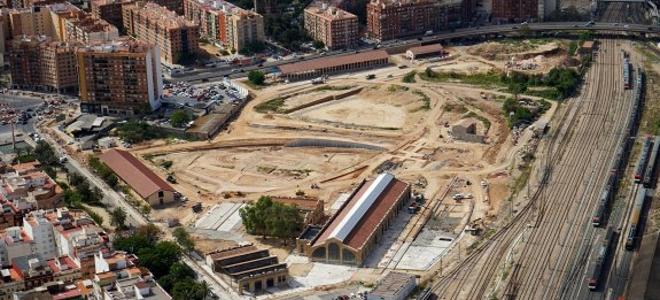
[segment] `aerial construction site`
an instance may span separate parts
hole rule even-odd
[[[657,90],[646,84],[658,77],[647,46],[623,39],[567,39],[544,38],[446,44],[438,57],[410,59],[410,53],[388,53],[389,64],[378,68],[299,80],[268,79],[266,85],[250,88],[251,99],[232,123],[214,139],[181,143],[161,140],[133,146],[131,152],[161,176],[177,178],[174,186],[188,201],[151,211],[150,216],[156,223],[175,218],[190,232],[200,253],[219,258],[224,251],[240,251],[247,245],[267,250],[287,266],[290,279],[285,286],[266,284],[271,298],[299,299],[316,295],[363,293],[383,282],[383,274],[400,273],[416,276],[417,296],[435,295],[440,299],[609,299],[630,294],[631,270],[645,247],[655,247],[656,233],[659,219],[653,203],[659,140],[652,137],[658,113]],[[242,211],[263,196],[305,210],[304,224],[288,242],[247,232]],[[572,87],[553,84],[551,77],[576,77]],[[251,283],[240,288],[253,290]]]

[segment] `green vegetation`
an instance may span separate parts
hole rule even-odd
[[[324,49],[325,47],[325,45],[323,41],[321,41],[317,40],[313,42],[313,47],[317,49]]]
[[[285,102],[284,98],[279,97],[259,104],[254,107],[255,110],[260,113],[275,112],[280,112],[281,107],[283,106]]]
[[[259,85],[263,85],[265,81],[265,75],[263,72],[256,70],[251,70],[248,75],[248,79],[252,84]]]
[[[174,127],[178,128],[182,128],[186,126],[191,120],[189,113],[184,110],[180,109],[177,109],[170,117],[170,124]]]
[[[402,80],[405,83],[414,83],[416,82],[415,78],[416,74],[416,70],[415,72],[414,70],[409,72],[405,75],[404,76]]]
[[[551,106],[550,103],[544,100],[539,101],[537,105],[524,105],[520,103],[523,102],[513,98],[508,98],[503,104],[503,111],[504,115],[507,120],[507,125],[511,128],[518,125],[522,123],[530,123],[536,119],[540,115],[547,110]]]
[[[117,127],[117,131],[120,138],[121,138],[125,141],[133,144],[155,139],[163,138],[167,136],[162,131],[155,127],[150,125],[143,121],[132,120]]]
[[[242,55],[250,56],[254,54],[263,52],[266,48],[266,45],[262,42],[260,42],[256,41],[258,42],[253,42],[248,44],[244,47],[240,49],[239,48],[239,53]]]
[[[578,47],[578,42],[574,41],[570,41],[569,44],[568,50],[568,54],[572,56],[576,54]]]
[[[64,192],[64,201],[67,207],[76,208],[81,208],[83,203],[96,206],[102,206],[101,200],[103,197],[103,193],[98,188],[94,187],[92,188],[86,178],[76,173],[70,173],[68,176],[69,182],[69,186],[63,186]]]
[[[424,103],[423,104],[419,109],[424,110],[428,110],[431,108],[430,103],[430,98],[424,93],[418,90],[414,90],[413,93],[414,94],[420,96],[420,100]]]
[[[579,73],[572,69],[564,68],[553,68],[546,76],[536,75],[529,75],[517,72],[513,72],[508,76],[504,73],[500,73],[493,71],[482,73],[469,75],[452,72],[444,73],[438,73],[428,68],[424,73],[420,73],[420,78],[427,81],[438,82],[452,82],[450,81],[482,86],[488,88],[503,87],[509,92],[515,95],[520,94],[531,94],[549,96],[554,96],[550,99],[560,100],[572,96],[575,92],[581,81]],[[537,89],[530,93],[530,87],[539,87],[544,88],[541,92]]]
[[[84,211],[92,218],[92,220],[100,226],[101,226],[103,222],[103,218],[101,216],[90,209],[83,207]]]
[[[486,117],[479,115],[476,113],[472,111],[468,112],[470,113],[465,114],[462,118],[475,118],[482,122],[487,130],[489,130],[491,126],[491,122]]]
[[[139,265],[145,267],[151,271],[158,280],[159,284],[176,299],[195,300],[206,300],[209,293],[209,287],[203,283],[199,283],[195,281],[195,273],[186,265],[180,262],[182,252],[180,247],[175,242],[169,241],[160,241],[161,232],[155,225],[150,224],[145,226],[139,227],[133,232],[119,235],[113,243],[114,247],[119,250],[123,250],[137,255],[139,259]]]
[[[311,90],[314,91],[338,91],[347,90],[351,88],[351,86],[338,86],[328,85],[324,85]]]
[[[36,159],[40,162],[42,166],[59,166],[59,162],[58,157],[52,147],[46,141],[40,140],[34,150],[34,155]]]
[[[455,112],[460,114],[465,113],[469,110],[467,108],[465,105],[461,104],[447,103],[443,108],[444,111],[451,112]]]
[[[170,160],[165,160],[167,161],[164,161],[159,165],[165,169],[169,170],[173,164],[174,163]]]
[[[388,87],[388,91],[392,93],[398,92],[401,91],[408,91],[409,89],[408,87],[404,86],[402,86],[393,84],[389,86]]]
[[[177,227],[172,233],[173,236],[176,240],[185,250],[189,251],[193,251],[195,247],[195,244],[189,233],[182,227]]]
[[[105,181],[110,187],[114,188],[118,185],[119,181],[117,177],[112,170],[108,167],[102,162],[100,161],[98,157],[93,155],[89,155],[88,160],[89,164],[93,171]]]
[[[291,206],[271,201],[271,197],[263,196],[255,203],[251,203],[239,210],[240,215],[247,232],[254,235],[270,236],[282,239],[286,243],[290,239],[295,237],[297,232],[302,228],[302,218],[298,210],[295,206]]]
[[[110,213],[111,217],[111,225],[118,229],[124,229],[126,226],[125,222],[127,217],[126,213],[123,208],[119,207],[117,207]]]

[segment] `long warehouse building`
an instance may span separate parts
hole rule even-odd
[[[392,221],[409,200],[411,192],[410,185],[395,178],[392,174],[384,173],[370,181],[362,181],[340,208],[328,221],[318,233],[304,248],[304,252],[312,261],[329,263],[361,266],[370,252],[374,250]]]
[[[366,52],[331,57],[327,57],[287,64],[279,66],[281,78],[292,81],[310,79],[322,76],[376,68],[387,66],[389,63],[389,56],[387,52],[383,50],[375,50]]]

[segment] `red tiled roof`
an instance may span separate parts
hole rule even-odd
[[[113,149],[104,153],[100,156],[100,160],[116,173],[123,181],[130,185],[132,189],[136,191],[141,197],[146,198],[155,193],[162,190],[172,192],[176,191],[171,186],[131,154],[125,151]]]
[[[429,44],[431,45],[420,46],[409,48],[408,51],[411,51],[415,56],[420,55],[435,53],[438,53],[444,51],[443,45],[439,44]]]
[[[360,53],[314,59],[306,61],[299,62],[278,66],[282,74],[290,74],[311,71],[323,68],[335,67],[355,63],[378,60],[383,59],[387,59],[389,56],[385,50],[374,50]]]
[[[361,249],[369,238],[378,230],[379,225],[391,209],[396,209],[396,204],[409,185],[401,180],[394,179],[377,198],[377,199],[344,240],[343,244],[357,250]],[[374,181],[372,180],[361,185],[351,198],[348,199],[328,225],[324,227],[313,245],[316,246],[322,244],[328,239],[332,232],[347,215],[351,209],[357,202],[360,197],[366,192]]]

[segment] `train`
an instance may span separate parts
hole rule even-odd
[[[644,74],[640,68],[635,81],[635,90],[632,108],[624,129],[620,142],[617,146],[614,158],[609,169],[610,171],[606,183],[601,192],[597,206],[592,217],[592,222],[593,226],[598,227],[602,224],[606,217],[609,210],[609,206],[616,192],[620,177],[623,173],[625,164],[628,158],[632,144],[629,138],[635,135],[636,130],[640,113],[640,108],[644,106],[642,104],[643,96]]]
[[[633,209],[629,218],[629,229],[628,234],[625,245],[625,250],[632,251],[635,247],[637,240],[638,233],[640,229],[640,220],[643,208],[644,208],[646,197],[646,188],[640,186],[635,197],[635,201],[633,207]]]
[[[603,239],[598,246],[596,254],[596,258],[591,270],[590,271],[590,277],[588,283],[588,288],[591,290],[596,290],[600,283],[601,279],[603,275],[603,270],[605,267],[605,263],[609,255],[610,250],[612,246],[614,232],[612,227],[608,227],[605,234],[604,233]]]
[[[645,188],[652,188],[655,182],[655,174],[660,148],[660,136],[656,136],[654,140],[652,149],[647,164],[644,174],[643,180],[643,184]]]
[[[650,153],[653,142],[652,137],[646,137],[643,143],[638,162],[635,171],[634,176],[634,180],[636,184],[642,183]]]
[[[628,55],[625,51],[622,51],[623,55],[623,81],[624,89],[630,89],[631,87],[631,66],[630,61]]]

